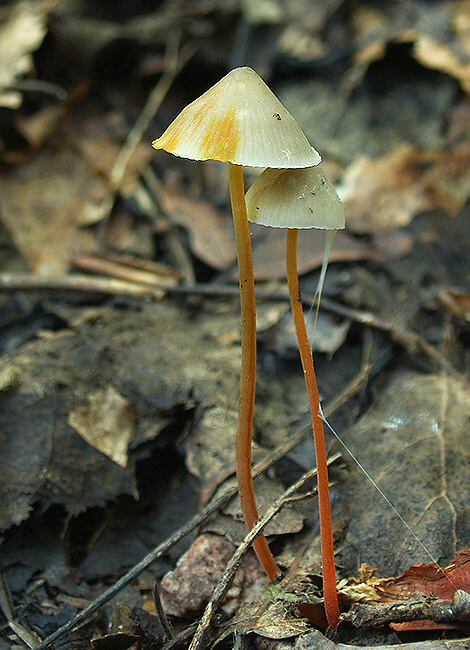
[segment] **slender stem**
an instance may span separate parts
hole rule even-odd
[[[287,235],[287,247],[286,252],[287,274],[291,304],[297,336],[300,355],[306,383],[312,420],[317,467],[317,478],[319,505],[323,582],[325,612],[329,626],[334,630],[338,625],[340,615],[336,585],[332,521],[328,479],[327,457],[323,423],[321,416],[319,394],[312,354],[308,338],[304,317],[298,277],[297,260],[297,229],[289,229]]]
[[[248,531],[252,528],[259,518],[255,499],[252,474],[252,457],[251,453],[256,377],[256,314],[254,276],[250,233],[247,216],[244,190],[243,167],[229,163],[230,191],[238,257],[241,311],[241,341],[242,355],[239,412],[236,459],[238,484],[242,511]],[[281,573],[270,550],[264,535],[260,535],[253,544],[256,554],[270,580],[274,582]]]

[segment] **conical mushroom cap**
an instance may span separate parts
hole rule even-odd
[[[345,224],[344,207],[335,189],[326,176],[321,165],[304,169],[267,169],[257,179],[246,195],[247,212],[249,221],[268,226],[284,228],[305,228],[338,229],[344,228]]]
[[[297,123],[255,71],[247,67],[234,69],[200,97],[186,107],[174,120],[160,138],[151,143],[157,149],[163,149],[175,155],[196,160],[212,159],[247,166],[281,168],[297,168],[317,165],[321,160],[320,155],[310,144]]]

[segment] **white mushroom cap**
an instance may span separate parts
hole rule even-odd
[[[295,120],[254,70],[247,67],[235,68],[200,97],[186,107],[174,120],[160,138],[151,143],[157,149],[163,149],[175,155],[196,160],[213,159],[246,166],[280,168],[296,168],[313,166],[320,163],[321,157],[311,145]]]
[[[340,229],[345,227],[344,207],[335,189],[326,176],[321,165],[304,169],[266,169],[255,182],[246,195],[247,211],[249,221],[268,226],[284,228],[307,228]]]

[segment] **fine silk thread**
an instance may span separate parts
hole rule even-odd
[[[320,416],[325,424],[340,444],[345,450],[353,461],[370,482],[388,506],[397,517],[416,542],[430,559],[432,563],[438,567],[440,571],[444,574],[449,583],[456,589],[458,588],[453,582],[444,569],[441,567],[436,559],[426,546],[420,539],[397,509],[368,472],[359,460],[344,442],[339,435],[334,429],[324,415],[321,404],[320,405]]]

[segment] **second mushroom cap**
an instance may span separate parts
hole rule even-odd
[[[249,221],[267,226],[283,228],[302,228],[341,229],[345,227],[344,207],[334,187],[325,174],[321,163],[316,166],[303,169],[267,169],[259,176],[246,195],[247,211]]]

